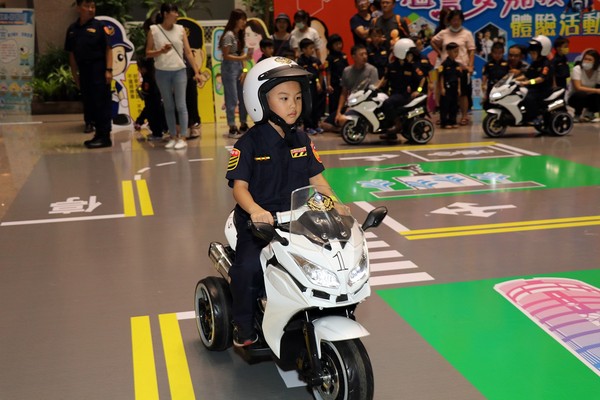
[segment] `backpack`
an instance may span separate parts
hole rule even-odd
[[[410,32],[409,25],[410,21],[405,17],[403,19],[400,15],[396,14],[395,14],[397,26],[398,26],[399,36],[401,38],[410,38]],[[376,24],[379,19],[379,17],[377,17],[372,20],[372,26],[376,26]]]

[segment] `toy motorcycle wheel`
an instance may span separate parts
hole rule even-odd
[[[571,116],[568,112],[564,111],[557,111],[559,112],[552,113],[549,118],[548,129],[553,135],[559,136],[563,136],[569,134],[573,127],[573,120]]]
[[[419,144],[425,144],[430,141],[434,134],[434,125],[430,120],[422,118],[417,118],[410,122],[407,128],[403,130],[402,134],[409,142]]]
[[[487,136],[495,138],[503,136],[506,130],[506,125],[502,123],[500,117],[496,114],[488,113],[485,117],[483,121],[483,128],[484,132]]]
[[[231,303],[232,303],[230,290],[226,280],[219,277],[208,277],[199,281],[196,287],[194,303],[195,309],[195,316],[198,332],[202,342],[206,348],[212,351],[224,351],[232,345],[233,329],[231,321]]]
[[[347,120],[344,124],[341,129],[341,133],[343,140],[347,143],[351,145],[357,145],[364,141],[367,133],[367,127],[368,123],[362,118],[359,118],[358,121],[351,119]]]
[[[332,342],[321,341],[321,362],[324,376],[322,384],[312,388],[314,397],[318,400],[368,400],[373,398],[374,390],[373,372],[368,353],[359,339]]]

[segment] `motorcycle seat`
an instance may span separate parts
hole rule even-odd
[[[403,106],[404,109],[407,109],[415,107],[418,104],[426,100],[427,99],[427,95],[420,95],[411,100],[411,101]]]
[[[544,99],[544,101],[553,101],[561,97],[562,96],[564,96],[565,90],[564,88],[556,87],[555,86],[552,90],[552,91],[549,96]]]

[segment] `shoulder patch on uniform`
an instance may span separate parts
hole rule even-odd
[[[322,163],[320,156],[318,153],[314,144],[315,143],[311,141],[311,148],[315,158],[319,163]]]
[[[241,151],[235,148],[233,148],[230,153],[230,157],[228,163],[227,171],[229,171],[233,170],[237,167],[241,153]]]
[[[306,147],[303,147],[299,148],[291,149],[290,151],[292,158],[296,158],[303,157],[307,156],[307,151]]]

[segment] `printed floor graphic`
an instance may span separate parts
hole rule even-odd
[[[497,278],[486,280],[380,290],[376,292],[431,345],[463,375],[488,399],[557,399],[591,399],[600,392],[600,378],[591,368],[575,356],[495,290],[493,286],[518,278]],[[600,268],[582,271],[547,274],[536,274],[535,278],[544,276],[575,279],[600,288]],[[600,346],[600,329],[587,334],[596,336],[596,346]],[[518,277],[530,279],[534,277]]]

